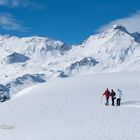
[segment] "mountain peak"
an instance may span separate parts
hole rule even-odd
[[[116,30],[120,30],[126,33],[129,33],[125,27],[120,24],[114,24],[111,29]]]

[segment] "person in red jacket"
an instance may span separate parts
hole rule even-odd
[[[108,89],[108,87],[105,92],[103,94],[104,97],[105,95],[106,101],[105,105],[109,105],[109,103],[110,91]]]

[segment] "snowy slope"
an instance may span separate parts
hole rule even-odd
[[[34,37],[17,38],[19,37],[4,35],[6,36],[0,36],[0,79],[1,83],[6,91],[11,95],[15,94],[19,91],[34,84],[40,83],[40,81],[48,81],[53,80],[57,78],[65,78],[71,76],[84,74],[91,73],[116,72],[127,71],[140,71],[140,34],[136,32],[137,33],[129,33],[125,28],[120,25],[114,25],[113,27],[106,31],[102,33],[90,36],[89,38],[79,45],[69,46],[62,42],[53,40],[46,37],[40,37],[32,36]],[[40,80],[33,80],[38,78],[39,74]],[[25,75],[29,75],[25,79]],[[20,82],[16,81],[20,78]],[[18,86],[15,84],[12,83],[18,83]]]
[[[4,140],[14,139],[21,140],[46,140],[44,139],[53,140],[113,140],[139,140],[140,138],[139,132],[140,128],[140,93],[139,95],[140,87],[140,79],[138,78],[140,74],[139,72],[124,72],[119,73],[97,74],[88,75],[56,80],[42,84],[37,86],[31,87],[19,93],[12,99],[6,102],[0,104],[0,138]],[[104,101],[100,104],[101,95],[107,87],[111,89],[112,88],[116,90],[119,87],[123,92],[122,106],[118,107],[104,106]]]

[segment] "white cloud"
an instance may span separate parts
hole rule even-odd
[[[130,32],[136,32],[136,31],[140,32],[140,11],[136,12],[136,13],[131,15],[128,17],[119,19],[112,21],[109,23],[100,27],[97,31],[97,32],[101,32],[108,29],[113,25],[116,24],[120,24],[125,27],[126,27],[126,29]]]
[[[35,9],[42,9],[46,8],[46,5],[40,4],[42,3],[37,3],[33,2],[30,0],[0,0],[0,6],[5,6],[17,8],[15,7],[21,7]]]
[[[8,1],[9,0],[0,0],[0,6],[6,6]]]
[[[21,6],[21,5],[23,1],[21,0],[0,0],[0,6],[6,6],[13,7],[17,7]],[[23,5],[24,7],[24,2]],[[26,2],[25,1],[25,3],[26,3]]]
[[[23,27],[21,23],[15,19],[13,17],[10,13],[0,13],[0,26],[2,29],[11,30],[19,31],[23,31],[23,32],[27,30],[29,28]]]

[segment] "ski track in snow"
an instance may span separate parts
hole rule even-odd
[[[122,102],[122,106],[125,107],[140,108],[140,101],[128,101],[126,102]]]

